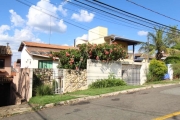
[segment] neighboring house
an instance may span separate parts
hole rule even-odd
[[[8,44],[6,45],[8,46],[0,46],[0,76],[11,77],[11,60],[12,52]]]
[[[17,73],[18,72],[19,72],[21,65],[21,59],[17,59],[17,60],[18,61],[14,62],[13,67]]]
[[[7,46],[0,46],[0,99],[1,97],[0,102],[0,106],[5,106],[11,104],[10,102],[11,90],[11,85],[13,81],[13,77],[11,73],[11,60],[12,52],[10,47],[7,42]]]
[[[129,39],[114,35],[108,35],[108,30],[107,28],[98,26],[98,27],[91,29],[88,31],[88,40],[87,42],[84,40],[77,40],[75,44],[76,47],[78,44],[82,44],[86,42],[87,43],[88,41],[91,44],[101,44],[106,43],[111,44],[115,42],[118,44],[121,44],[125,51],[128,52],[128,46],[133,46],[133,56],[134,56],[135,46],[136,45],[142,42],[134,40]],[[128,59],[133,59],[134,57],[130,56],[132,57]]]
[[[53,52],[57,52],[61,50],[72,49],[74,49],[74,47],[67,46],[63,46],[50,44],[40,43],[26,41],[22,41],[20,45],[18,51],[22,52],[21,53],[21,68],[57,68],[58,63],[58,59],[54,60],[50,59],[49,56],[51,54],[51,50]]]

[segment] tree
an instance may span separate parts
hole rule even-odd
[[[165,37],[165,43],[168,48],[172,48],[176,46],[177,44],[180,44],[180,33],[177,28],[177,26],[172,26],[168,31]],[[179,45],[178,46],[179,49]]]
[[[167,53],[166,44],[165,46],[164,32],[164,28],[158,28],[160,29],[155,28],[155,33],[150,33],[149,31],[148,36],[149,37],[152,43],[152,46],[153,44],[156,52],[156,59],[159,60],[163,57],[163,53],[161,52]]]
[[[148,42],[142,42],[144,43],[140,43],[141,48],[140,46],[139,51],[139,52],[143,52],[145,54],[153,55],[155,52],[155,46],[152,44],[148,44]]]

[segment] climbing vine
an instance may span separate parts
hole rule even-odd
[[[58,68],[73,69],[77,69],[75,70],[82,69],[86,69],[86,65],[87,59],[94,59],[99,60],[103,62],[116,61],[120,59],[123,59],[127,57],[127,53],[126,52],[122,47],[121,45],[115,43],[113,44],[83,44],[79,45],[77,49],[74,49],[62,50],[58,52],[53,52],[51,56],[53,58],[58,57],[59,59],[59,63]]]

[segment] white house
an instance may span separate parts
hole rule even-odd
[[[39,43],[26,41],[22,41],[20,45],[18,51],[22,52],[21,53],[21,68],[57,68],[58,63],[58,59],[54,60],[50,59],[49,56],[51,51],[53,52],[57,52],[61,50],[72,49],[75,47],[65,46],[64,46],[49,44]]]

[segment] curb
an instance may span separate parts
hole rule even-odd
[[[44,106],[28,107],[26,105],[25,109],[24,107],[16,108],[16,110],[14,109],[15,111],[13,112],[8,108],[0,113],[0,119],[4,117],[12,116],[12,115],[16,114],[20,114],[31,111],[41,110],[47,108],[51,108],[55,106],[72,105],[78,104],[82,102],[87,102],[89,100],[98,99],[98,98],[114,96],[116,95],[130,93],[139,91],[152,88],[164,87],[167,86],[176,85],[180,84],[180,81],[179,83],[171,84],[160,84],[152,85],[148,85],[144,87],[137,88],[126,90],[119,91],[110,93],[103,94],[92,96],[83,97],[69,100],[59,102],[55,103],[53,103],[45,104]],[[1,114],[3,112],[6,114]]]
[[[92,96],[85,97],[74,99],[69,100],[65,101],[63,101],[56,103],[52,103],[44,105],[44,107],[41,106],[41,108],[47,108],[52,107],[58,105],[63,106],[61,105],[66,105],[77,104],[81,102],[84,102],[89,100],[96,99],[104,97],[108,97],[117,95],[122,94],[128,93],[135,92],[142,90],[153,88],[163,87],[167,86],[176,85],[180,84],[180,81],[179,83],[173,84],[164,84],[150,85],[144,86],[146,87],[137,88],[126,90],[119,91],[110,93],[103,94]]]

